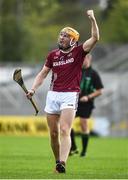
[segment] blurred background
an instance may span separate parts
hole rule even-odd
[[[128,137],[128,91],[127,93],[128,85],[127,83],[128,79],[128,36],[128,0],[36,0],[0,0],[0,133],[11,132],[18,126],[13,124],[14,119],[18,122],[21,118],[26,117],[28,123],[30,117],[34,119],[34,110],[30,103],[26,98],[24,93],[18,84],[15,83],[12,78],[14,70],[17,68],[21,68],[26,87],[30,89],[35,76],[42,67],[48,52],[57,47],[57,39],[59,31],[66,26],[71,26],[80,32],[80,44],[90,37],[91,27],[90,21],[86,15],[86,9],[94,9],[95,14],[100,31],[100,40],[92,51],[93,59],[93,66],[98,71],[102,78],[105,87],[103,95],[96,99],[96,108],[93,114],[93,130],[100,135],[105,136],[117,136]],[[40,110],[39,117],[41,116],[45,117],[44,110],[46,95],[49,88],[51,75],[49,74],[44,83],[37,91],[34,98]]]

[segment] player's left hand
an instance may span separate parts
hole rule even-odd
[[[87,10],[87,14],[90,19],[95,19],[94,15],[94,11],[92,10]]]

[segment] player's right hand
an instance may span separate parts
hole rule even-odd
[[[88,101],[88,97],[86,96],[82,96],[80,99],[81,102],[87,102]]]
[[[28,99],[31,99],[35,92],[32,88],[31,90],[28,90],[28,93],[26,95]]]

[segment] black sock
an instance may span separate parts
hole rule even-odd
[[[81,135],[82,139],[82,152],[85,153],[86,153],[89,139],[89,134],[83,134]]]
[[[60,163],[60,160],[56,160],[56,164]]]
[[[70,138],[71,136],[71,150],[76,150],[77,148],[75,140],[75,134],[73,129],[71,129]]]

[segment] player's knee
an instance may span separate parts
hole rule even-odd
[[[67,126],[63,126],[60,128],[61,136],[69,136],[70,134],[70,130]]]

